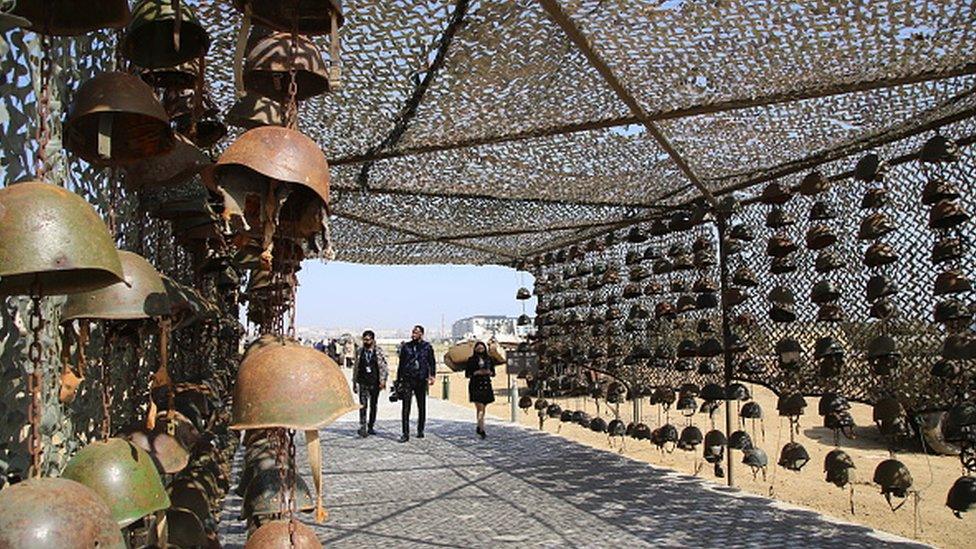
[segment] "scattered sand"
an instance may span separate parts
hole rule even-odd
[[[765,438],[758,422],[753,442],[765,450],[770,460],[765,482],[760,474],[755,480],[749,468],[741,463],[742,452],[732,450],[735,485],[747,491],[775,498],[819,511],[842,520],[861,524],[945,548],[976,547],[976,512],[970,512],[958,520],[945,505],[946,494],[952,484],[963,472],[958,458],[949,456],[929,456],[919,453],[901,453],[897,456],[911,471],[919,495],[917,528],[912,499],[896,512],[892,512],[877,486],[870,482],[876,465],[890,455],[871,421],[871,408],[857,403],[851,411],[858,426],[856,440],[841,439],[841,446],[852,458],[857,468],[853,473],[855,514],[850,514],[850,492],[824,481],[823,459],[833,447],[833,432],[821,427],[821,418],[816,411],[817,399],[808,397],[807,413],[801,419],[800,433],[796,438],[811,454],[811,461],[798,473],[775,466],[780,448],[789,441],[789,422],[776,416],[776,396],[765,388],[753,386],[749,388],[764,411]],[[721,484],[726,480],[713,477],[712,467],[701,459],[701,449],[693,453],[677,450],[670,454],[662,452],[648,442],[627,438],[622,454],[634,459],[691,474],[700,466],[698,476]],[[594,447],[611,451],[607,437],[576,425],[547,419],[543,430]],[[501,419],[509,418],[509,405],[505,391],[507,377],[503,366],[495,378],[496,402],[488,408],[488,414]],[[467,382],[462,373],[450,374],[450,401],[467,404]],[[565,409],[582,409],[593,416],[598,410],[592,399],[562,398],[552,399]],[[642,418],[652,429],[659,425],[660,406],[649,406],[644,400]],[[538,417],[533,409],[526,413],[519,410],[517,419],[524,425],[538,427]],[[704,433],[713,427],[705,414],[695,414],[691,419]],[[620,419],[629,423],[633,415],[632,403],[626,402],[619,406]],[[673,410],[669,420],[680,430],[689,420]],[[442,376],[439,377],[430,395],[439,399],[442,394]],[[714,416],[717,428],[724,428],[724,407]],[[614,416],[601,401],[600,412],[608,421]],[[733,429],[739,428],[739,419],[733,403]],[[752,427],[747,423],[745,429],[752,435]]]

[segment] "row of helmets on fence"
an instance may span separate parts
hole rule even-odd
[[[20,26],[43,35],[39,148],[43,149],[50,131],[44,116],[50,91],[49,36],[74,36],[105,28],[125,29],[117,44],[117,70],[99,73],[76,90],[64,126],[64,147],[90,165],[125,172],[125,188],[134,193],[196,181],[220,198],[221,233],[239,249],[252,249],[254,273],[286,273],[293,306],[294,276],[304,241],[324,232],[329,194],[329,169],[321,147],[297,130],[297,101],[326,92],[338,83],[337,31],[342,22],[340,5],[332,0],[318,2],[237,0],[234,5],[245,15],[238,54],[238,100],[225,120],[248,129],[213,162],[201,149],[212,147],[228,133],[205,93],[204,62],[211,40],[189,5],[178,0],[141,0],[131,11],[123,0],[76,6],[40,1],[18,1],[11,12],[2,14],[4,27]],[[144,425],[113,438],[106,428],[102,439],[84,447],[68,462],[60,478],[42,478],[39,396],[30,396],[32,478],[0,491],[0,545],[21,547],[37,541],[54,546],[124,547],[121,529],[150,514],[171,508],[172,485],[168,493],[162,481],[192,463],[192,441],[181,440],[179,403],[207,392],[174,383],[166,369],[167,342],[177,287],[141,255],[117,249],[114,234],[91,205],[76,193],[45,181],[45,153],[38,152],[37,179],[0,188],[0,295],[31,297],[29,387],[41,386],[40,298],[66,295],[61,322],[158,322],[161,365],[149,381],[152,402],[158,393],[166,410],[157,417],[153,401]],[[322,521],[320,428],[356,407],[339,367],[326,356],[297,344],[277,330],[252,344],[241,362],[233,392],[231,429],[261,432],[270,429],[305,430],[316,488],[316,517]],[[254,546],[277,543],[283,534],[293,543],[298,525],[272,521],[254,533]],[[328,70],[311,34],[331,34],[333,62]],[[85,374],[68,368],[62,382],[78,384]],[[180,513],[166,513],[172,525],[180,524]],[[292,250],[288,258],[275,258],[276,250]],[[133,64],[126,71],[122,58]]]

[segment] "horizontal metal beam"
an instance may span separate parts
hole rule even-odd
[[[368,225],[374,226],[385,230],[407,234],[416,237],[424,237],[423,233],[385,223],[347,212],[339,211],[333,211],[332,213],[337,216]],[[512,260],[518,259],[518,256],[496,249],[483,247],[471,244],[454,242],[442,242],[445,244],[462,248],[492,255],[494,257],[500,256]]]
[[[656,204],[588,200],[572,200],[539,198],[535,197],[525,198],[506,196],[500,196],[484,193],[467,193],[428,191],[419,189],[371,187],[365,189],[357,187],[340,186],[332,185],[332,192],[340,194],[336,201],[341,200],[341,195],[345,193],[352,195],[359,193],[421,197],[452,199],[462,200],[466,199],[487,200],[517,205],[524,204],[537,204],[563,206],[607,207],[641,209],[656,209],[664,207]]]
[[[580,230],[629,226],[637,223],[651,221],[655,217],[643,217],[639,218],[631,218],[592,223],[564,225],[552,225],[528,229],[529,228],[475,232],[458,235],[431,237],[413,240],[400,241],[395,244],[415,244],[435,241],[442,242],[480,238],[485,238],[526,235],[543,233],[555,231]]]

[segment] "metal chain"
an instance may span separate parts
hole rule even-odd
[[[47,148],[49,144],[51,132],[49,123],[50,111],[50,80],[52,67],[50,58],[51,38],[46,35],[40,35],[42,52],[40,62],[39,74],[40,80],[40,93],[37,105],[38,125],[36,134],[37,146],[35,153],[35,172],[38,180],[44,181],[47,173]]]
[[[297,82],[297,48],[298,42],[297,19],[292,31],[290,45],[290,54],[289,78],[288,97],[286,107],[286,124],[289,129],[297,130],[297,93],[298,89]]]
[[[41,311],[40,283],[35,281],[35,288],[32,292],[28,326],[32,334],[32,340],[28,348],[28,357],[32,365],[32,370],[27,380],[27,391],[30,396],[28,411],[28,419],[30,426],[29,451],[31,462],[31,469],[30,476],[35,479],[41,476],[42,451],[41,436],[42,394],[41,389],[43,381],[42,368],[42,355],[41,334],[44,325],[44,321]]]
[[[287,513],[287,494],[288,476],[290,468],[288,461],[287,447],[285,429],[281,428],[273,428],[271,434],[275,444],[275,460],[279,475],[279,517],[284,518]]]
[[[110,377],[110,363],[113,357],[111,355],[112,351],[115,347],[116,339],[116,334],[112,333],[107,336],[107,341],[104,347],[105,351],[99,361],[100,367],[100,386],[102,410],[101,436],[103,440],[107,440],[110,436],[111,432],[111,417],[112,385]]]
[[[288,444],[287,448],[290,467],[294,467],[295,471],[289,477],[286,516],[288,522],[289,542],[291,547],[295,547],[295,523],[294,519],[295,501],[295,489],[297,482],[297,471],[295,437],[295,430],[289,428],[287,431],[288,440]]]

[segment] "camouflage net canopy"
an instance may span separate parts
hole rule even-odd
[[[734,2],[563,0],[383,2],[347,1],[341,33],[342,88],[301,104],[301,127],[326,150],[333,169],[333,234],[338,259],[369,263],[506,263],[651,216],[701,195],[699,184],[716,193],[744,188],[959,121],[974,114],[974,6],[967,2],[884,1]],[[197,10],[215,42],[208,59],[207,79],[223,112],[233,103],[233,53],[242,16],[227,2],[201,2]],[[954,125],[947,134],[966,133]]]

